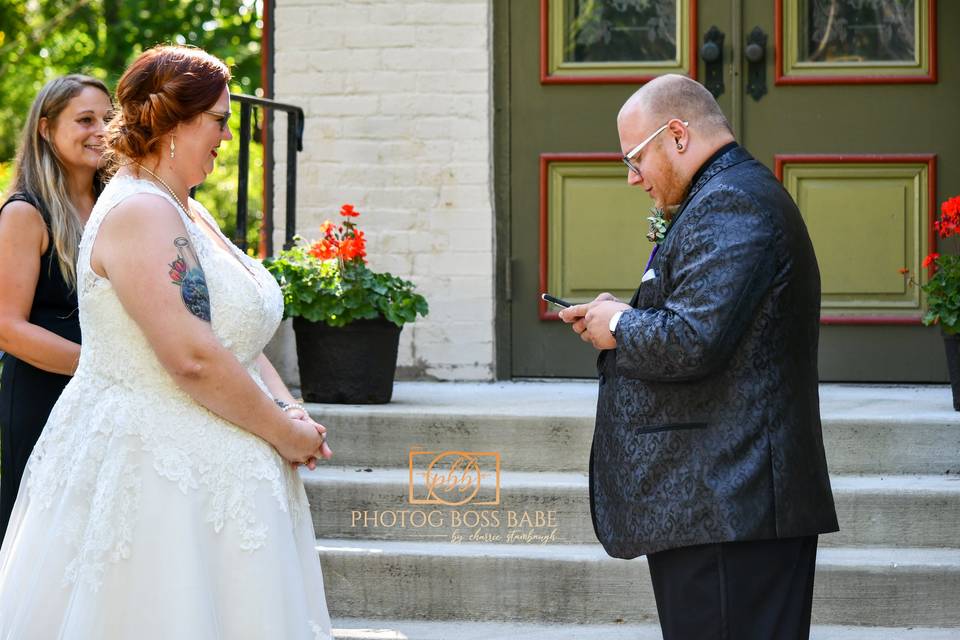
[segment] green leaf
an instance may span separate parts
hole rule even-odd
[[[358,319],[371,319],[380,316],[400,326],[428,313],[428,306],[424,297],[416,293],[413,283],[386,273],[373,272],[362,263],[349,264],[343,273],[337,260],[321,261],[307,254],[304,246],[297,245],[288,250],[282,251],[276,256],[263,261],[285,292],[285,317],[303,317],[307,320],[326,323],[332,326],[343,326]]]

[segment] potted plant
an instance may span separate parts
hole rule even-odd
[[[943,336],[952,388],[954,410],[960,411],[960,255],[942,255],[932,251],[923,261],[922,267],[930,270],[930,278],[920,287],[926,296],[928,308],[922,319],[925,325],[939,325]],[[934,227],[940,238],[944,239],[960,235],[960,195],[947,200],[942,204],[939,219],[934,222]],[[910,284],[916,284],[911,277]]]
[[[335,224],[327,219],[321,226],[321,238],[310,243],[297,236],[295,245],[264,261],[264,265],[276,278],[283,292],[285,305],[284,317],[292,317],[300,370],[302,395],[306,401],[330,403],[385,403],[391,400],[400,331],[404,324],[429,313],[425,298],[415,292],[413,283],[387,273],[377,273],[368,268],[366,261],[366,239],[353,220],[360,214],[350,203],[340,209],[341,223]]]

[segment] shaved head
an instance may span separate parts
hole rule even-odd
[[[665,75],[650,81],[632,95],[622,107],[617,118],[617,126],[622,152],[630,167],[627,173],[628,184],[642,187],[650,196],[657,207],[673,206],[683,201],[695,173],[715,153],[727,144],[735,141],[729,124],[716,101],[707,89],[692,79],[679,75]]]
[[[662,123],[674,118],[687,121],[706,138],[725,138],[733,135],[730,125],[713,96],[703,85],[685,76],[673,74],[656,77],[637,91],[625,102],[618,115],[618,124],[640,116],[645,118],[650,122]]]

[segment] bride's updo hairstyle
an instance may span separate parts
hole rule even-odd
[[[145,51],[133,62],[120,79],[116,91],[116,115],[107,128],[106,136],[107,154],[113,171],[125,160],[138,161],[158,150],[161,138],[173,130],[178,123],[188,121],[215,105],[230,79],[230,71],[224,62],[201,49],[182,46],[160,45]]]

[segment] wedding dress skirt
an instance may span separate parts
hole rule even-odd
[[[139,328],[125,312],[110,284],[90,269],[90,253],[103,217],[127,196],[144,191],[174,201],[151,182],[119,176],[109,183],[93,210],[82,239],[78,267],[80,318],[84,343],[78,370],[55,406],[29,463],[0,554],[0,640],[274,640],[326,640],[332,636],[307,496],[298,473],[265,441],[209,412],[177,387],[159,362]],[[283,302],[278,286],[260,264],[236,250],[224,252],[181,211],[181,215],[204,272],[209,290],[212,330],[267,394],[255,361],[281,321]],[[194,202],[193,206],[210,223],[209,214]]]

